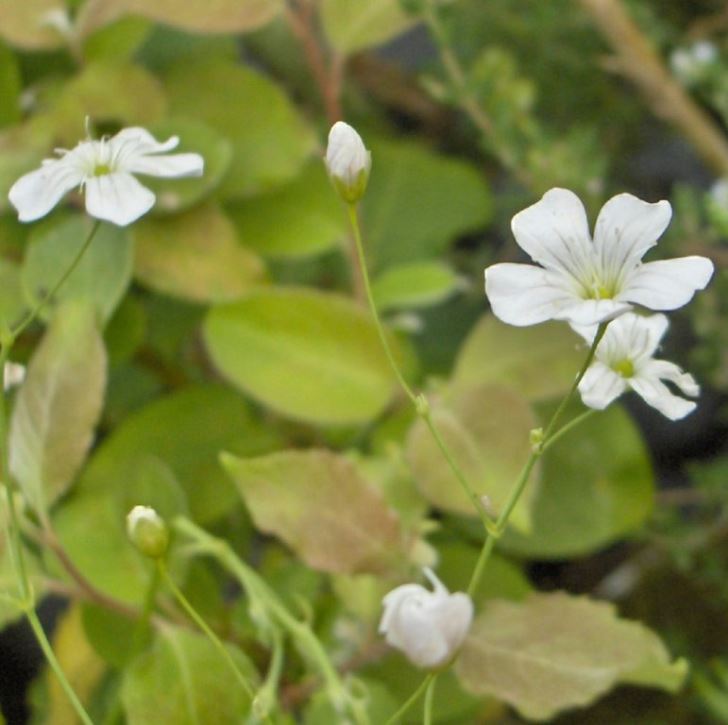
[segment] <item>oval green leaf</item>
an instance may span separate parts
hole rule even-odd
[[[451,267],[439,261],[422,261],[388,267],[373,281],[372,290],[378,309],[382,310],[402,308],[418,308],[432,306],[445,300],[458,289],[459,283],[457,275]]]

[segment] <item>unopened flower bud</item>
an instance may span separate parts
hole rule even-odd
[[[428,669],[437,669],[448,663],[455,655],[462,644],[469,629],[473,615],[473,602],[467,594],[460,592],[451,594],[430,569],[424,568],[425,574],[434,587],[432,593],[419,584],[407,584],[397,587],[386,595],[383,600],[384,611],[379,627],[380,633],[385,635],[387,643],[402,651],[414,665]]]
[[[12,362],[6,362],[3,371],[3,386],[5,391],[17,386],[21,385],[25,378],[26,372],[25,366],[21,364]]]
[[[371,154],[365,147],[360,135],[349,125],[340,121],[333,125],[329,133],[325,162],[330,177],[339,195],[348,203],[355,203],[363,197],[368,181],[371,164]]]
[[[165,522],[154,509],[146,506],[136,505],[127,516],[127,532],[130,540],[141,553],[150,558],[158,559],[164,556],[169,544],[169,531]]]

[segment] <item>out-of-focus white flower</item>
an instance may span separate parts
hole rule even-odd
[[[485,270],[485,289],[495,315],[508,324],[526,326],[552,319],[565,320],[575,325],[590,325],[612,319],[629,310],[636,304],[655,310],[671,310],[686,305],[696,290],[705,288],[713,273],[713,264],[709,259],[697,256],[643,263],[642,256],[655,245],[671,219],[671,205],[665,200],[649,204],[625,192],[613,197],[601,208],[591,241],[585,209],[577,196],[572,191],[556,188],[547,192],[540,201],[515,215],[512,221],[512,229],[517,242],[540,266],[505,263],[493,265]]]
[[[150,210],[155,201],[155,194],[138,182],[133,174],[172,178],[202,175],[204,161],[198,153],[164,154],[178,145],[179,139],[175,136],[160,144],[146,129],[135,127],[122,130],[110,139],[81,141],[72,151],[57,150],[61,158],[44,160],[41,167],[23,176],[10,188],[9,199],[18,211],[20,221],[33,221],[46,215],[69,190],[78,187],[85,190],[86,209],[89,215],[124,227]]]
[[[72,39],[75,33],[74,27],[67,9],[62,7],[56,7],[45,12],[40,16],[39,23],[42,26],[49,27],[57,31],[64,39]]]
[[[148,557],[156,559],[161,558],[166,553],[169,543],[169,531],[165,522],[152,507],[137,505],[127,514],[127,533],[130,540],[141,553]]]
[[[700,389],[694,378],[672,362],[657,359],[653,357],[668,327],[668,319],[663,315],[642,316],[629,312],[609,324],[595,354],[595,358],[577,387],[586,406],[602,410],[628,389],[632,389],[650,405],[672,420],[677,420],[686,416],[695,409],[696,403],[673,394],[663,381],[671,382],[684,394],[690,397],[698,397]],[[593,340],[596,328],[576,328],[590,344]]]
[[[354,128],[343,122],[339,121],[334,124],[329,133],[325,162],[328,172],[337,191],[347,203],[355,203],[361,199],[366,189],[371,165],[371,154],[365,147],[361,137]]]
[[[451,594],[430,569],[425,568],[424,572],[434,587],[432,593],[419,584],[404,584],[389,592],[383,599],[384,612],[379,627],[380,633],[385,635],[387,642],[404,653],[412,663],[419,667],[430,669],[438,668],[448,663],[460,648],[470,627],[473,615],[473,602],[467,594],[459,592]]]
[[[670,65],[674,73],[683,84],[690,86],[700,81],[704,76],[707,70],[718,58],[718,51],[715,45],[708,41],[703,40],[694,42],[690,47],[679,48],[673,51],[670,57]]]
[[[12,362],[6,362],[3,371],[3,380],[4,390],[7,391],[12,388],[21,385],[25,378],[26,372],[25,366],[21,364]]]

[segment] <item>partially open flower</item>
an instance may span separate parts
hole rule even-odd
[[[169,531],[165,522],[152,507],[137,505],[127,514],[127,533],[131,541],[140,552],[149,558],[158,559],[165,555],[169,545]]]
[[[434,587],[432,593],[421,585],[413,584],[402,585],[389,592],[383,599],[384,612],[379,627],[380,633],[385,635],[387,642],[404,653],[413,664],[421,668],[435,669],[447,664],[455,655],[465,639],[473,617],[473,602],[467,594],[459,592],[451,594],[430,569],[425,568],[424,572]]]
[[[649,204],[625,192],[613,197],[601,208],[591,240],[585,209],[579,199],[572,191],[556,188],[547,192],[540,201],[515,215],[512,221],[512,229],[517,242],[539,265],[503,263],[485,269],[485,288],[494,314],[504,322],[517,326],[533,325],[550,319],[565,320],[574,325],[589,325],[611,320],[638,305],[654,310],[674,310],[688,303],[695,292],[705,287],[713,274],[713,263],[705,257],[693,256],[643,263],[642,256],[655,245],[671,219],[671,208],[667,200]]]
[[[610,323],[595,353],[595,358],[579,384],[579,391],[585,406],[602,410],[625,391],[632,389],[650,405],[672,420],[682,419],[696,408],[696,403],[673,394],[663,381],[671,383],[685,395],[695,397],[699,395],[700,389],[694,378],[689,374],[684,372],[674,363],[653,357],[668,327],[668,319],[663,315],[641,316],[633,313],[629,313]],[[595,329],[577,329],[590,344],[594,340]]]
[[[110,139],[82,141],[71,151],[59,150],[60,158],[44,160],[40,168],[22,176],[10,189],[9,199],[18,212],[19,220],[25,222],[36,220],[46,215],[68,191],[78,186],[85,191],[86,210],[90,216],[125,227],[150,210],[155,202],[155,194],[137,181],[134,174],[171,178],[201,176],[204,165],[202,157],[197,153],[164,154],[177,146],[180,140],[175,136],[160,144],[146,129],[135,127],[124,129]]]
[[[354,128],[343,122],[339,121],[332,126],[329,134],[325,162],[328,172],[337,191],[344,200],[349,203],[354,203],[360,200],[364,194],[368,181],[371,164],[371,154],[365,147],[361,138]]]

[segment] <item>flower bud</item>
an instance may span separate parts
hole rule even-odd
[[[141,553],[150,558],[158,559],[164,556],[168,548],[169,542],[169,531],[166,524],[153,508],[137,505],[127,514],[127,533],[130,540]]]
[[[387,643],[402,651],[412,663],[419,667],[430,669],[440,668],[452,659],[462,644],[469,629],[473,615],[473,602],[467,594],[459,592],[451,594],[430,569],[425,568],[424,573],[433,585],[432,593],[418,584],[407,584],[397,587],[386,595],[383,600],[384,611],[379,627],[380,633],[385,635]]]
[[[6,362],[3,371],[3,386],[5,391],[7,391],[14,387],[21,385],[25,379],[26,369],[24,365],[12,362]]]
[[[360,200],[364,194],[368,181],[371,164],[371,154],[365,147],[360,135],[349,125],[340,121],[333,125],[329,133],[325,162],[330,177],[339,195],[348,203],[354,203]]]

